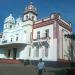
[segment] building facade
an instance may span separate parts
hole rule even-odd
[[[37,13],[37,9],[34,7],[32,3],[30,3],[25,9],[24,14],[22,18],[17,18],[16,21],[12,15],[11,13],[6,19],[5,17],[4,26],[3,32],[0,36],[1,36],[0,41],[0,58],[5,59],[16,59],[33,60],[39,60],[41,57],[43,60],[50,61],[56,61],[64,59],[64,60],[68,60],[69,58],[68,56],[67,58],[68,49],[70,49],[70,46],[71,40],[63,36],[66,34],[71,34],[72,31],[71,24],[67,22],[63,19],[61,17],[58,13],[54,13],[50,16],[46,18],[38,20],[37,17],[38,17]]]

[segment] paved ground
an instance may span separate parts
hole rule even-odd
[[[36,67],[35,67],[32,65],[28,65],[24,66],[23,64],[0,64],[0,75],[37,75],[37,72]]]
[[[0,64],[0,75],[38,75],[37,72],[37,70],[35,66],[31,65],[25,65],[25,66],[22,64]],[[50,71],[55,69],[54,68],[46,68],[46,72],[42,74],[45,75],[56,75],[53,73],[50,74],[49,71],[50,69]],[[60,69],[56,69],[54,70],[58,70]]]

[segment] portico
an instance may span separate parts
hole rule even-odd
[[[10,43],[12,44],[8,44],[0,45],[0,49],[3,50],[4,54],[7,60],[8,59],[14,59],[19,58],[19,54],[20,50],[18,49],[23,48],[27,45],[23,43]]]

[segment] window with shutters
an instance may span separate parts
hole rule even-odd
[[[48,57],[48,49],[49,48],[45,47],[45,57]]]
[[[40,31],[38,31],[37,34],[37,39],[40,39]]]
[[[39,47],[36,47],[36,57],[39,57]]]
[[[45,32],[45,36],[48,37],[49,37],[49,29],[46,29]]]

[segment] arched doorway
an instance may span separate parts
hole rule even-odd
[[[17,52],[17,48],[13,48],[13,59],[16,59]]]

